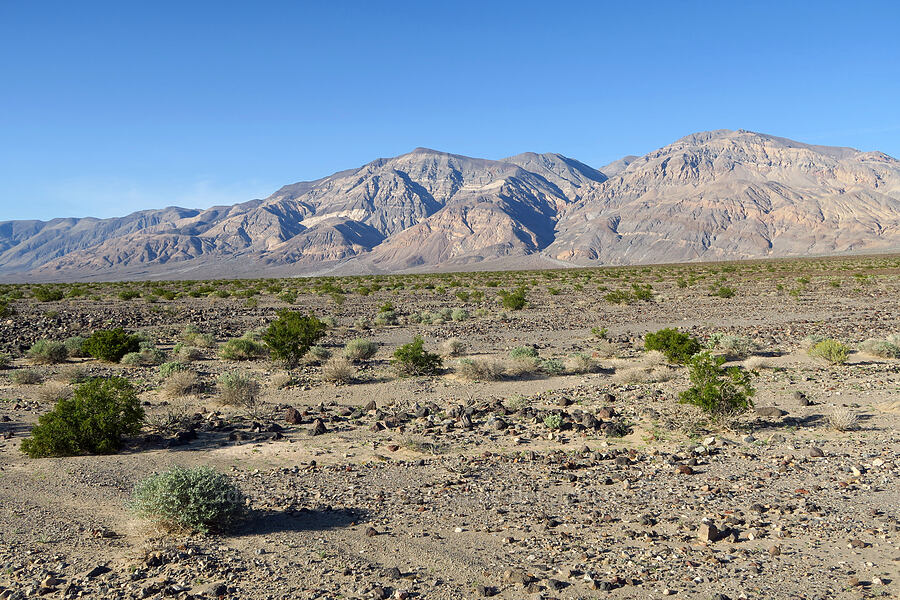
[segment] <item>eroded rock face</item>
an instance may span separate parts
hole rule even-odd
[[[0,276],[52,279],[203,276],[315,273],[329,268],[344,273],[425,269],[509,268],[555,264],[616,264],[728,259],[900,249],[900,162],[881,153],[809,145],[753,132],[724,130],[694,134],[642,157],[628,157],[607,166],[604,173],[562,155],[526,153],[498,161],[470,158],[421,148],[399,157],[383,159],[315,181],[285,186],[267,199],[201,211],[175,208],[144,211],[117,219],[68,219],[0,222]]]

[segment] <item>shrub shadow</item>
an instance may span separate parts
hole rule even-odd
[[[251,511],[235,532],[235,536],[266,535],[283,532],[319,531],[347,527],[361,523],[366,517],[367,513],[359,509],[345,509],[323,510],[300,509],[284,511],[258,510]]]

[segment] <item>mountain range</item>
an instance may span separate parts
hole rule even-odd
[[[22,281],[240,277],[522,268],[724,260],[900,250],[900,161],[880,152],[811,145],[745,130],[695,133],[643,156],[628,156],[598,169],[558,154],[526,153],[499,160],[473,158],[422,148],[394,158],[382,159],[317,180],[286,185],[265,199],[201,210],[174,207],[142,211],[113,219],[73,218],[0,222],[0,278]]]

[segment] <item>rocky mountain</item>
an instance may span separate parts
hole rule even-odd
[[[752,132],[723,130],[695,134],[641,157],[628,156],[598,170],[562,155],[526,153],[500,160],[476,159],[422,148],[313,181],[285,186],[266,199],[204,210],[173,208],[143,211],[117,219],[65,219],[0,222],[0,277],[21,280],[209,277],[374,272],[665,262],[900,250],[900,162],[882,153],[810,145]]]

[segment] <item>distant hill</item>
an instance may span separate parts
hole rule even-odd
[[[383,159],[318,180],[285,186],[266,199],[204,210],[173,208],[142,211],[116,219],[65,219],[0,222],[0,276],[7,280],[41,280],[179,278],[517,268],[547,266],[656,263],[900,250],[900,161],[879,152],[809,145],[754,132],[721,130],[690,135],[642,157],[628,156],[598,170],[563,155],[526,153],[496,161],[472,158],[421,148],[395,158]]]

